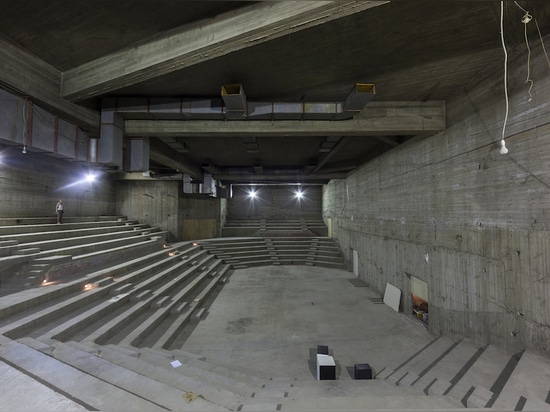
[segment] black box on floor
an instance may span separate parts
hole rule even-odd
[[[336,380],[336,375],[335,366],[327,365],[325,366],[320,366],[319,375],[319,380]]]
[[[320,354],[329,355],[329,347],[324,345],[317,345],[317,354]]]
[[[355,364],[354,367],[354,379],[358,380],[363,379],[373,379],[372,370],[372,369],[369,364]]]

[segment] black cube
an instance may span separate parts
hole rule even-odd
[[[335,366],[329,365],[327,366],[320,366],[319,369],[319,380],[336,380],[336,375]]]
[[[317,345],[317,354],[329,355],[329,347],[324,345]]]
[[[369,364],[355,364],[354,367],[354,379],[358,380],[365,379],[373,379],[372,370],[372,369]]]

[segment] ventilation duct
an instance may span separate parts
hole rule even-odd
[[[30,101],[14,95],[4,90],[0,90],[0,141],[7,144],[18,144],[30,151],[41,152],[60,158],[84,162],[88,160],[88,138],[79,127],[62,119],[35,105]]]
[[[243,87],[239,84],[231,84],[222,86],[221,93],[223,100],[225,104],[226,110],[225,114],[228,119],[238,119],[246,117],[246,98]]]
[[[111,99],[110,108],[125,119],[192,120],[222,120],[231,119],[254,120],[341,120],[350,119],[364,108],[364,106],[375,96],[375,88],[373,84],[357,83],[343,102],[296,103],[290,102],[248,102],[240,84],[222,86],[222,99],[160,98],[121,98]]]
[[[100,136],[98,148],[98,159],[100,163],[121,169],[123,165],[123,142],[124,120],[116,111],[115,99],[107,99],[103,101],[103,105],[101,113]]]
[[[150,148],[149,138],[145,137],[139,138],[129,138],[125,139],[124,156],[124,170],[130,172],[144,172],[149,170]]]

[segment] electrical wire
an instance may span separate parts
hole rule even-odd
[[[543,51],[545,55],[547,63],[550,70],[550,60],[545,47],[542,34],[541,33],[540,28],[538,24],[536,17],[534,20],[536,25],[540,40],[542,45]]]
[[[522,23],[524,23],[524,35],[526,46],[528,51],[527,68],[527,77],[525,83],[529,83],[529,87],[528,91],[529,97],[528,101],[531,101],[533,97],[531,91],[534,85],[533,81],[530,77],[531,50],[529,44],[527,31],[527,27],[528,23],[532,21],[533,17],[531,16],[529,12],[519,5],[517,1],[514,1],[517,7],[524,11],[525,13],[521,20]]]
[[[509,114],[509,101],[507,81],[507,72],[508,54],[506,48],[504,36],[504,1],[501,0],[501,40],[505,58],[504,61],[504,81],[505,103],[505,116],[502,129],[501,141],[500,142],[501,146],[500,153],[503,154],[507,154],[508,150],[506,147],[504,137]]]

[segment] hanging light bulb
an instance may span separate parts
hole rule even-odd
[[[505,142],[503,138],[500,142],[501,146],[500,150],[500,154],[504,154],[503,155],[508,153],[508,150],[505,144]]]

